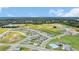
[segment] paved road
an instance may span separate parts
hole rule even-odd
[[[19,52],[20,47],[24,47],[37,50],[40,51],[52,51],[50,49],[46,49],[41,47],[37,47],[33,45],[29,45],[28,43],[28,45],[20,44],[2,44],[4,43],[0,44],[1,45],[6,45],[10,46],[10,48],[6,50],[9,51],[17,51],[18,50]]]
[[[47,43],[54,39],[56,39],[56,38],[65,36],[67,34],[63,33],[65,34],[58,35],[54,37],[51,37],[44,41],[40,46],[44,48],[45,48]]]
[[[27,29],[33,32],[39,33],[36,35],[29,36],[23,40],[22,40],[18,42],[16,43],[18,44],[0,44],[1,45],[10,45],[10,48],[7,50],[11,50],[14,51],[19,50],[20,47],[24,47],[37,50],[42,51],[48,51],[50,50],[45,48],[45,47],[48,42],[52,40],[52,37],[48,36],[47,37],[47,33],[41,32],[37,30]],[[42,43],[39,47],[33,45],[25,44],[19,44],[25,41],[33,38],[34,37],[40,36],[38,35],[44,36],[44,37],[48,39],[43,42]],[[53,37],[53,39],[54,39],[58,37],[64,36],[64,34],[61,35]],[[27,36],[27,35],[26,34],[26,36]]]

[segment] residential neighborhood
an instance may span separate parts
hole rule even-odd
[[[75,51],[79,50],[79,48],[75,46],[79,46],[77,45],[73,45],[78,43],[75,41],[78,41],[79,37],[78,34],[79,36],[79,31],[77,31],[75,27],[73,27],[66,25],[54,23],[50,24],[52,23],[45,24],[45,23],[43,24],[11,24],[5,25],[0,27],[0,48],[1,46],[0,50],[5,51]],[[67,36],[67,38],[64,37]],[[76,36],[76,40],[75,38]]]
[[[78,16],[79,12],[79,8],[71,7],[59,7],[61,8],[57,7],[32,7],[34,8],[30,7],[11,7],[5,8],[5,7],[0,9],[0,51],[79,51],[79,14]]]

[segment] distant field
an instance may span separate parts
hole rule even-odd
[[[38,24],[40,25],[36,24],[26,24],[25,27],[27,28],[36,29],[34,30],[39,30],[52,34],[58,34],[62,33],[63,27],[64,26],[59,27],[60,26],[56,26],[53,24]],[[62,27],[62,29],[60,28]]]
[[[68,35],[66,37],[65,35],[62,39],[61,37],[61,41],[69,44],[70,45],[72,46],[70,47],[76,48],[74,49],[79,50],[79,35],[73,35],[75,36]],[[56,42],[60,42],[59,41],[58,39],[54,39],[47,44],[47,48],[52,48],[48,46],[50,45],[48,44],[52,44]]]

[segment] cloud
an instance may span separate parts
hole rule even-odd
[[[14,15],[10,14],[6,15],[9,17],[16,17]]]
[[[1,13],[3,8],[1,7],[0,7],[0,11]]]
[[[49,14],[52,16],[56,17],[60,17],[60,16],[64,15],[64,10],[62,9],[51,9],[50,11],[49,9]]]
[[[55,17],[79,17],[79,8],[75,8],[71,9],[69,12],[65,12],[65,8],[64,10],[62,9],[51,9],[49,12],[49,14],[54,16]]]
[[[29,17],[39,17],[41,16],[32,15]]]
[[[66,17],[79,17],[79,8],[73,8],[71,11],[61,16]]]

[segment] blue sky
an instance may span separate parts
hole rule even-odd
[[[59,8],[55,7],[4,7],[2,8],[1,6],[0,11],[0,17],[79,17],[79,8],[73,8],[61,7],[57,7]]]

